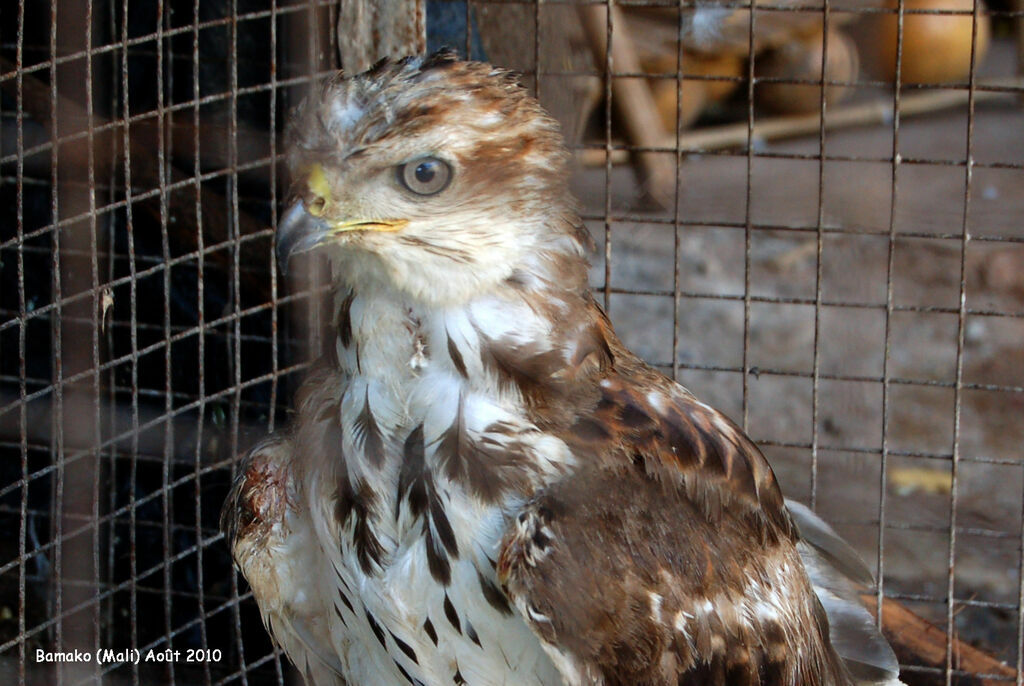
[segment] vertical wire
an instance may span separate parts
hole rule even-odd
[[[58,650],[63,650],[63,541],[64,481],[65,474],[64,447],[63,351],[62,347],[63,325],[63,285],[61,279],[61,248],[58,176],[59,154],[59,122],[57,82],[57,0],[51,0],[51,16],[49,41],[50,53],[50,70],[51,166],[51,216],[53,235],[51,258],[52,300],[54,308],[51,318],[52,345],[54,350],[53,369],[54,408],[52,422],[51,454],[56,466],[56,483],[53,492],[51,530],[53,534],[54,573],[52,579],[55,591],[55,604],[52,616],[56,617],[54,643]],[[65,670],[59,665],[56,670],[57,684],[63,684]]]
[[[242,309],[240,290],[240,228],[238,218],[239,199],[238,194],[238,63],[238,42],[237,27],[238,11],[237,0],[231,0],[231,20],[229,24],[230,98],[230,109],[228,150],[231,173],[229,177],[230,207],[230,217],[228,231],[232,255],[231,267],[233,312],[231,353],[232,352],[234,390],[231,409],[230,453],[233,457],[238,454],[241,393],[241,313]],[[243,686],[247,686],[248,682],[241,622],[237,575],[231,574],[232,605],[240,664],[240,678]]]
[[[157,163],[159,198],[159,210],[162,259],[163,295],[164,373],[164,441],[161,474],[163,573],[164,628],[167,648],[173,649],[172,572],[172,550],[173,500],[170,487],[174,440],[172,364],[171,297],[171,256],[169,236],[169,220],[167,181],[169,170],[169,163],[165,150],[169,144],[166,122],[167,114],[165,107],[164,23],[167,9],[162,0],[157,0],[156,52],[157,130]],[[165,662],[169,683],[175,683],[175,669],[173,659]]]
[[[108,168],[107,189],[107,206],[113,205],[117,198],[118,156],[118,138],[113,130],[109,138],[108,159],[112,161]],[[109,247],[109,256],[107,262],[107,283],[114,282],[116,273],[117,220],[113,211],[107,222],[107,243]],[[108,584],[113,587],[118,522],[116,518],[108,522],[106,569],[105,574]],[[109,61],[109,73],[110,93],[109,111],[112,119],[116,117],[120,100],[120,80],[118,76],[118,61],[112,57]],[[108,406],[113,410],[117,405],[117,369],[113,365],[108,372]],[[109,448],[108,483],[118,484],[118,447],[112,444]],[[117,3],[108,2],[108,34],[112,43],[117,35]],[[111,595],[106,604],[105,618],[107,627],[113,627],[115,623],[114,610],[115,598]],[[118,412],[109,411],[107,421],[108,435],[113,436],[118,434]],[[113,356],[115,350],[114,339],[114,327],[110,326],[106,332],[105,344],[109,355]],[[117,508],[117,488],[108,488],[108,512],[115,512]]]
[[[684,82],[683,65],[684,7],[685,0],[678,0],[677,10],[676,93],[675,151],[674,155],[675,171],[675,183],[673,199],[673,325],[671,357],[672,363],[672,379],[679,381],[679,360],[680,308],[681,304],[680,281],[681,240],[680,193],[682,178],[682,154],[681,149],[682,121],[682,94]]]
[[[54,160],[57,197],[53,228],[60,236],[60,251],[61,313],[53,347],[59,348],[62,359],[57,387],[62,396],[55,429],[58,443],[57,488],[55,519],[59,519],[59,532],[53,543],[60,552],[61,570],[54,578],[60,597],[61,608],[56,615],[64,649],[91,651],[96,638],[89,635],[92,628],[88,585],[92,574],[88,568],[93,551],[89,520],[95,508],[88,500],[94,483],[94,456],[88,448],[75,456],[75,447],[90,444],[87,376],[97,374],[95,367],[89,367],[91,333],[86,335],[80,329],[96,319],[85,315],[97,307],[97,292],[88,288],[90,268],[82,264],[82,257],[88,254],[94,215],[88,212],[95,205],[82,196],[91,192],[91,186],[84,183],[91,175],[85,167],[91,158],[87,108],[73,100],[88,100],[88,95],[65,96],[64,90],[88,90],[88,72],[78,60],[89,61],[88,32],[83,29],[90,19],[87,2],[80,6],[60,3],[51,25],[54,64],[50,74],[57,80],[50,83],[51,110],[59,120],[54,125]],[[90,667],[63,665],[57,675],[58,682],[84,677]],[[82,469],[93,471],[82,475]]]
[[[468,60],[472,59],[472,28],[471,0],[465,0],[465,59]],[[534,0],[535,6],[535,13],[540,1],[540,0]],[[535,47],[537,42],[537,34],[535,34]]]
[[[1020,514],[1020,527],[1018,537],[1018,550],[1019,558],[1018,562],[1017,639],[1016,645],[1017,649],[1015,686],[1022,686],[1024,682],[1024,496],[1022,502]],[[1019,31],[1018,36],[1018,47],[1021,67],[1020,71],[1024,73],[1024,15],[1017,18]],[[1024,8],[1024,0],[1018,5]],[[1024,485],[1024,477],[1021,484]],[[1024,471],[1024,464],[1021,469]]]
[[[1018,549],[1019,559],[1018,563],[1017,632],[1017,650],[1015,686],[1021,686],[1024,681],[1024,497],[1022,503],[1020,514],[1020,528],[1018,536]],[[1021,469],[1024,471],[1024,464]]]
[[[950,530],[948,557],[946,635],[946,686],[953,684],[953,640],[955,629],[955,579],[958,509],[959,498],[958,487],[961,450],[960,439],[964,362],[964,350],[967,312],[966,289],[966,259],[970,233],[970,209],[973,173],[973,140],[978,32],[980,0],[975,0],[973,8],[970,66],[968,81],[968,98],[963,210],[961,230],[958,323],[957,329],[956,372],[954,391],[953,438],[949,524]]]
[[[612,120],[612,71],[614,66],[612,56],[613,27],[612,12],[612,0],[605,0],[606,18],[606,49],[604,74],[605,78],[605,178],[604,229],[603,241],[604,261],[604,277],[603,304],[606,311],[610,311],[612,245],[611,240],[611,185],[612,163],[612,140],[611,136]]]
[[[882,378],[883,389],[882,404],[882,438],[879,473],[879,489],[876,587],[875,591],[876,623],[880,629],[883,625],[884,584],[885,568],[885,541],[887,498],[887,472],[889,452],[889,431],[891,391],[892,321],[895,306],[893,276],[895,252],[897,215],[899,196],[899,174],[901,161],[899,132],[901,117],[901,98],[902,82],[901,78],[905,0],[897,0],[897,32],[895,78],[893,93],[893,121],[889,229],[887,239],[886,291],[886,305],[884,321],[884,348]]]
[[[822,20],[822,54],[821,58],[818,145],[819,143],[817,212],[816,227],[816,264],[812,375],[811,458],[810,491],[810,509],[817,510],[819,433],[818,432],[821,328],[824,219],[825,200],[824,195],[826,147],[827,85],[827,63],[829,40],[830,0],[824,0]]]
[[[322,306],[317,295],[322,278],[322,270],[317,263],[310,271],[310,275],[303,279],[303,286],[308,293],[306,317],[306,344],[305,353],[308,359],[316,359],[323,349],[323,323],[321,315]],[[306,48],[306,66],[307,70],[306,89],[309,93],[316,82],[319,67],[317,48],[319,35],[315,4],[307,4],[307,10],[305,14]]]
[[[751,57],[748,61],[747,108],[747,139],[744,232],[744,296],[742,374],[742,429],[749,431],[748,421],[749,417],[749,363],[751,300],[751,254],[752,232],[752,170],[754,154],[754,135],[755,35],[755,2],[749,1],[750,10],[748,36],[748,53]]]
[[[534,27],[534,50],[535,80],[535,95],[538,102],[542,102],[541,87],[541,32],[542,26],[540,18],[540,11],[542,0],[535,0],[533,17]],[[470,19],[469,10],[470,0],[467,0],[467,57],[470,53],[469,33]]]
[[[279,86],[277,80],[277,0],[271,0],[270,29],[271,33],[270,64],[270,84],[269,139],[270,151],[269,188],[270,196],[271,224],[275,237],[278,224],[277,165],[277,96]],[[280,380],[279,353],[280,313],[278,267],[276,258],[275,239],[272,238],[268,258],[270,263],[271,331],[271,388],[268,417],[268,431],[273,432],[275,428],[277,401]],[[273,649],[277,658],[273,662],[278,684],[283,685],[285,680],[281,657],[281,648],[274,642]],[[337,19],[333,15],[329,21],[331,40],[331,55],[338,55],[334,29],[337,25]]]
[[[206,400],[205,363],[205,342],[206,334],[204,272],[205,246],[202,215],[202,177],[200,147],[200,96],[199,49],[199,0],[193,0],[192,43],[192,126],[193,174],[195,195],[194,208],[196,225],[197,277],[196,281],[197,321],[197,388],[198,398],[196,443],[193,468],[195,533],[197,544],[197,561],[196,565],[198,596],[198,612],[201,619],[199,625],[201,645],[205,649],[210,646],[207,632],[204,569],[204,543],[202,527],[202,456],[204,440]],[[202,663],[205,685],[210,686],[212,679],[209,661],[205,659]],[[230,576],[235,577],[233,567]]]
[[[92,62],[93,54],[93,0],[88,0],[85,25],[86,65],[86,83],[85,88],[87,127],[87,167],[89,214],[90,267],[93,325],[91,331],[93,382],[93,446],[101,443],[102,421],[101,404],[102,400],[100,338],[103,315],[102,297],[99,282],[99,248],[96,197],[94,107]],[[98,597],[101,589],[100,540],[100,480],[101,462],[98,451],[94,449],[89,452],[94,463],[92,470],[91,514],[94,530],[92,550],[93,588],[97,596],[93,613],[94,650],[98,651],[102,646],[101,603]],[[98,681],[101,671],[100,664],[97,660],[94,664],[94,676]]]
[[[25,0],[19,0],[17,20],[17,30],[15,64],[16,96],[16,199],[17,271],[19,317],[18,339],[19,359],[19,406],[21,489],[19,507],[18,553],[19,557],[18,587],[19,683],[24,684],[26,680],[27,651],[26,642],[26,567],[27,563],[26,554],[29,480],[27,423],[27,390],[26,333],[28,318],[25,284],[24,187],[24,149],[23,57]]]
[[[338,15],[340,12],[339,3],[335,3],[331,2],[327,8],[328,20],[327,18],[328,32],[329,56],[327,62],[327,66],[334,68],[340,67],[340,64],[337,28],[338,24]],[[274,4],[274,0],[272,0],[272,5]]]
[[[138,478],[139,427],[138,334],[137,271],[132,212],[132,189],[130,121],[131,116],[129,82],[129,15],[129,0],[123,0],[121,34],[121,96],[123,129],[122,144],[127,243],[128,253],[130,300],[130,320],[129,324],[131,359],[131,435],[129,489],[129,516],[130,628],[131,648],[139,646],[138,627],[138,595],[137,518],[136,486]],[[139,666],[133,662],[131,668],[133,686],[140,684]]]
[[[1014,0],[1012,7],[1015,11],[1015,32],[1016,54],[1016,74],[1020,76],[1024,75],[1024,0]],[[1018,668],[1018,672],[1022,671]],[[1018,94],[1020,93],[1018,88]]]
[[[270,74],[269,135],[270,154],[269,183],[271,222],[272,231],[276,235],[278,222],[277,173],[277,93],[278,89],[277,76],[277,7],[276,0],[271,0],[270,29]],[[277,399],[279,387],[279,312],[278,273],[274,241],[272,237],[268,258],[270,264],[271,332],[271,388],[269,404],[268,431],[273,432],[275,428]],[[332,21],[330,25],[334,27],[336,23]]]
[[[277,98],[279,85],[277,81],[277,0],[271,0],[270,21],[270,74],[269,135],[270,155],[269,184],[271,220],[271,227],[275,237],[279,221],[278,210],[277,177]],[[268,258],[270,264],[271,334],[271,387],[268,416],[268,432],[275,431],[277,400],[280,382],[279,354],[280,314],[278,267],[276,257],[275,240],[272,237]],[[281,650],[275,642],[273,649],[278,658],[273,661],[278,684],[284,684],[285,680],[281,657]],[[329,21],[331,41],[331,55],[338,55],[333,28],[337,26],[337,19],[332,15]]]

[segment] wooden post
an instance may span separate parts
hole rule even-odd
[[[641,69],[634,44],[621,12],[616,5],[609,3],[612,20],[611,60],[612,100],[630,143],[640,147],[662,147],[670,136],[665,131],[652,94],[644,79],[638,78],[614,78],[614,73],[640,73]],[[676,178],[673,154],[643,151],[635,156],[642,173],[642,182],[650,197],[664,207],[672,206]],[[608,36],[606,9],[600,5],[584,5],[579,7],[581,21],[594,55],[594,61],[600,68],[607,63]],[[673,134],[669,148],[674,150],[675,142]]]
[[[383,57],[400,57],[412,54],[422,54],[426,49],[426,31],[425,0],[392,0],[388,2],[378,2],[374,0],[341,0],[337,28],[338,45],[342,68],[349,74],[362,72]]]

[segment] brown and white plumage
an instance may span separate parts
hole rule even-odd
[[[336,345],[302,386],[295,422],[287,434],[270,438],[246,457],[224,511],[225,532],[271,633],[312,683],[392,684],[896,684],[896,662],[855,598],[864,575],[855,555],[807,508],[787,508],[767,461],[738,427],[624,349],[585,282],[587,238],[567,189],[567,155],[555,124],[506,72],[441,55],[382,63],[364,75],[331,80],[301,107],[292,124],[289,158],[298,198],[278,229],[280,256],[315,248],[328,256],[332,266]]]

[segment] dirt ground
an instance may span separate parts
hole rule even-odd
[[[643,208],[629,167],[615,167],[611,181],[613,213],[642,220],[614,221],[610,229],[611,288],[648,294],[611,293],[609,312],[623,340],[647,360],[670,368],[673,353],[681,366],[679,380],[740,422],[744,414],[745,222],[753,224],[749,248],[749,329],[747,333],[747,427],[752,436],[763,443],[788,496],[813,503],[881,574],[883,590],[944,627],[951,556],[949,522],[955,513],[957,535],[954,550],[956,632],[1013,664],[1016,660],[1024,459],[1024,173],[1024,112],[1013,99],[976,107],[970,150],[974,161],[965,211],[968,116],[963,110],[901,120],[895,192],[892,161],[829,160],[753,157],[748,208],[745,154],[693,156],[683,162],[679,218],[690,224],[679,228],[677,259],[672,214]],[[892,126],[828,132],[825,143],[826,156],[892,159]],[[603,215],[605,171],[581,168],[575,185],[585,213]],[[817,136],[755,146],[756,153],[819,154]],[[588,223],[599,245],[591,278],[595,286],[604,284],[604,222]],[[1012,70],[1011,46],[997,44],[988,71]],[[816,306],[820,173],[822,226],[820,308]],[[962,355],[958,356],[962,252],[965,306]],[[879,537],[883,445],[885,449],[884,536]],[[673,352],[673,290],[679,290],[677,341]],[[887,279],[891,221],[894,233],[891,279]],[[955,441],[959,460],[954,490],[951,477]],[[886,328],[890,281],[893,309]]]

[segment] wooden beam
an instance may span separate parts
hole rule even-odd
[[[888,598],[882,600],[883,634],[893,648],[901,664],[920,665],[933,668],[941,672],[905,670],[900,679],[909,686],[945,686],[945,679],[947,634],[896,601]],[[961,676],[954,675],[952,683],[964,686],[1005,686],[1016,678],[1016,670],[983,651],[953,637],[952,641],[953,669],[965,674]],[[875,596],[864,596],[864,602],[871,614],[877,618]]]
[[[414,54],[423,54],[426,50],[425,0],[391,0],[385,3],[374,0],[342,0],[339,7],[337,30],[338,46],[342,68],[349,74],[362,72],[384,57],[396,58]]]
[[[659,147],[665,139],[672,138],[674,145],[675,133],[669,134],[665,131],[652,92],[643,78],[615,78],[614,73],[641,73],[641,67],[634,43],[622,14],[616,4],[609,3],[611,14],[611,53],[609,57],[608,13],[603,5],[582,5],[578,8],[582,25],[599,71],[609,65],[613,106],[631,144],[647,148]],[[641,171],[641,182],[648,195],[662,207],[672,207],[677,172],[671,154],[651,152],[636,153],[635,159]]]
[[[678,151],[682,154],[748,146],[748,124],[744,122],[695,129],[682,134],[678,140]],[[893,108],[889,99],[830,107],[825,122],[827,131],[861,126],[887,125],[893,118]],[[813,114],[770,117],[756,119],[753,129],[753,141],[779,140],[818,133],[820,118],[818,112]],[[942,89],[904,95],[900,101],[900,118],[939,112],[948,109],[965,106],[968,102],[968,90]],[[999,88],[1005,90],[976,90],[974,96],[975,104],[1013,98],[1024,85],[1024,79],[993,79],[977,84],[981,87]],[[602,166],[605,162],[605,151],[592,148],[583,151],[582,161],[585,166]],[[671,151],[676,150],[676,139],[674,135],[664,135],[643,147],[665,148]],[[612,150],[612,164],[625,163],[629,158],[627,150]]]

